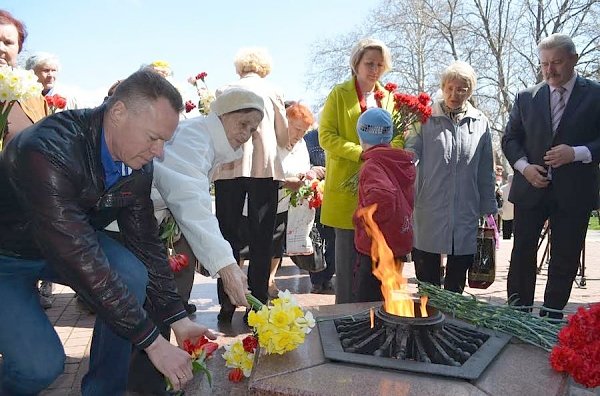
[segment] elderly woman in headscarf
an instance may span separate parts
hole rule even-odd
[[[249,232],[249,255],[248,280],[250,289],[255,297],[265,303],[268,298],[268,283],[273,251],[272,238],[276,217],[279,187],[285,178],[277,147],[284,147],[289,143],[288,126],[282,94],[266,78],[271,71],[272,66],[271,58],[264,48],[242,48],[236,56],[234,62],[239,79],[224,88],[239,87],[252,91],[262,97],[265,104],[264,118],[250,140],[243,143],[243,156],[238,160],[221,166],[215,174],[215,197],[216,213],[223,236],[230,242],[237,259],[243,246],[240,232],[244,203],[247,197],[247,208]],[[221,281],[218,281],[218,291],[221,308],[218,318],[221,322],[230,322],[236,307],[231,304],[223,290]]]
[[[353,47],[350,58],[350,64],[352,75],[350,79],[334,87],[327,99],[320,118],[319,141],[326,154],[327,174],[325,180],[324,194],[320,222],[335,229],[335,287],[336,303],[349,303],[355,301],[353,286],[353,275],[357,257],[357,253],[354,244],[354,227],[352,218],[358,202],[357,190],[346,187],[347,181],[357,174],[362,162],[362,149],[356,129],[358,117],[370,107],[385,107],[389,112],[393,110],[394,101],[388,98],[388,93],[379,82],[380,78],[391,69],[391,55],[387,46],[379,40],[367,38],[361,40]],[[401,144],[401,135],[392,141],[392,146],[397,147]]]
[[[238,265],[229,243],[220,232],[218,221],[212,211],[212,199],[209,186],[213,175],[219,165],[233,161],[242,157],[242,146],[256,131],[264,115],[264,101],[259,95],[242,88],[232,88],[222,92],[211,105],[211,111],[207,117],[196,117],[180,121],[172,140],[165,144],[163,158],[154,160],[154,174],[152,197],[157,217],[161,218],[168,208],[182,232],[182,237],[176,245],[177,253],[185,253],[189,259],[188,269],[193,273],[196,258],[210,275],[222,280],[224,291],[234,305],[248,305],[245,296],[248,292],[247,277]],[[143,363],[147,355],[134,350],[128,389],[143,394],[158,394],[164,391],[164,379],[145,370],[149,365]],[[177,281],[178,292],[186,302],[189,298],[194,276]],[[166,327],[161,329],[163,336],[168,337],[170,330]]]
[[[416,195],[413,218],[414,234],[413,257],[417,279],[437,285],[441,285],[441,254],[447,254],[444,288],[461,294],[465,286],[467,271],[473,262],[477,247],[476,242],[479,217],[497,212],[491,135],[488,120],[484,114],[469,102],[476,86],[476,75],[471,66],[464,62],[457,61],[448,66],[441,76],[442,99],[434,103],[431,119],[412,132],[407,140],[405,148],[415,153],[417,169]]]

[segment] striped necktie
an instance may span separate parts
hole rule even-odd
[[[566,105],[564,95],[566,91],[565,87],[559,86],[552,93],[553,97],[552,104],[553,102],[552,111],[552,126],[553,134],[555,134],[557,130],[559,124]]]

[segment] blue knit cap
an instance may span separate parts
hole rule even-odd
[[[393,134],[392,119],[389,112],[380,108],[372,108],[365,111],[359,118],[357,124],[357,131],[361,142],[372,145],[385,144],[391,141]]]

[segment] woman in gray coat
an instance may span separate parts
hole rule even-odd
[[[409,136],[405,149],[414,152],[417,163],[417,179],[414,212],[414,243],[413,256],[417,279],[440,286],[441,254],[447,254],[446,274],[443,288],[462,294],[465,284],[467,271],[473,262],[476,246],[478,219],[482,216],[498,212],[494,192],[494,178],[492,144],[488,121],[484,114],[472,106],[468,101],[476,86],[476,76],[471,66],[466,63],[458,61],[448,66],[441,76],[441,87],[443,99],[434,103],[432,117]]]

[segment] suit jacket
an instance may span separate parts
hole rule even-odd
[[[561,144],[572,146],[585,146],[591,151],[592,163],[574,162],[552,169],[552,185],[558,205],[563,209],[577,211],[590,211],[598,207],[600,146],[600,84],[578,76],[574,87],[555,134],[553,136],[550,103],[550,89],[547,83],[543,82],[518,93],[510,115],[502,141],[502,150],[513,168],[516,161],[523,157],[527,157],[529,163],[546,167],[543,158],[545,154],[551,147]],[[520,172],[515,172],[509,196],[509,201],[527,208],[533,208],[544,199],[547,189],[539,189],[532,186]]]

